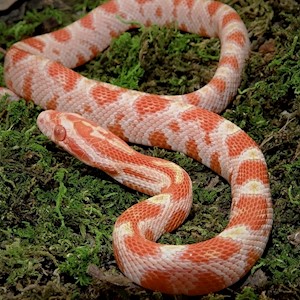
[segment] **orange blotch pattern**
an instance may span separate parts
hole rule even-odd
[[[85,104],[84,107],[84,112],[87,113],[92,113],[93,111],[92,107],[88,104]]]
[[[85,28],[92,30],[95,30],[93,19],[93,18],[92,14],[89,14],[85,16],[79,20],[80,24]]]
[[[124,239],[125,245],[129,252],[133,252],[136,256],[145,257],[149,256],[154,256],[158,257],[160,252],[159,246],[160,245],[146,239],[141,239],[140,236],[134,235],[133,237],[129,236]]]
[[[89,47],[90,52],[91,52],[93,57],[94,57],[98,54],[99,50],[97,46],[95,45],[93,45]]]
[[[227,14],[223,17],[222,23],[222,27],[224,27],[229,23],[230,23],[234,21],[238,21],[240,22],[241,20],[239,16],[236,12],[231,12]]]
[[[250,270],[256,261],[260,258],[261,255],[262,254],[254,249],[250,249],[249,254],[248,252],[247,264],[245,268],[245,274]]]
[[[186,143],[185,145],[186,149],[186,154],[191,157],[197,160],[197,161],[201,162],[201,156],[200,158],[199,153],[197,143],[194,139],[189,139]]]
[[[172,276],[172,272],[176,272],[176,270],[168,271],[169,270],[164,271],[156,270],[148,270],[143,276],[141,280],[141,285],[146,288],[151,289],[155,291],[159,291],[163,293],[170,294],[174,293],[173,292],[173,288],[172,288],[174,284]]]
[[[207,133],[204,138],[205,143],[208,145],[210,145],[212,142],[211,138],[209,133]]]
[[[159,291],[166,294],[178,294],[178,290],[186,290],[185,294],[192,295],[202,295],[210,293],[216,291],[220,290],[226,287],[225,280],[212,271],[204,270],[201,272],[200,276],[195,276],[189,273],[188,274],[184,273],[184,270],[177,268],[167,269],[169,268],[165,266],[164,271],[156,270],[150,270],[146,272],[143,276],[141,280],[141,285],[146,288],[151,289],[155,291]],[[189,282],[183,285],[185,281]]]
[[[206,30],[202,25],[198,30],[198,34],[201,36],[205,37],[209,36]]]
[[[193,286],[194,287],[189,290],[189,295],[203,295],[215,292],[224,289],[226,286],[225,280],[220,276],[211,270],[206,270],[208,271],[203,271],[200,278],[196,278],[196,279],[192,281],[194,282]]]
[[[213,16],[216,12],[222,5],[220,2],[213,2],[211,3],[207,6],[207,9],[210,16]]]
[[[108,130],[110,131],[122,139],[122,140],[127,141],[128,141],[127,137],[125,136],[124,131],[120,123],[122,119],[123,119],[125,115],[122,113],[120,113],[115,116],[115,123],[113,124],[108,125]]]
[[[201,98],[198,94],[197,92],[193,92],[193,93],[186,94],[184,97],[185,101],[190,104],[192,105],[199,106],[201,103]]]
[[[45,43],[42,41],[34,37],[30,38],[29,38],[22,41],[24,43],[31,46],[31,47],[40,51],[41,52],[43,52],[45,47]]]
[[[147,240],[141,237],[139,230],[137,226],[138,221],[142,219],[146,221],[147,220],[152,219],[155,221],[160,214],[162,209],[159,205],[149,202],[145,201],[137,204],[133,206],[120,216],[117,221],[116,226],[121,226],[119,225],[126,223],[130,221],[134,235],[125,237],[124,241],[128,250],[132,252],[136,255],[143,257],[148,256],[155,256],[159,255],[160,251],[160,245]]]
[[[185,32],[188,32],[188,26],[187,28],[186,24],[182,23],[179,25],[179,29]]]
[[[51,99],[47,101],[46,108],[49,110],[56,110],[58,105],[58,98],[60,98],[56,95],[54,95]]]
[[[165,110],[169,105],[169,101],[161,99],[159,96],[153,95],[146,95],[137,99],[135,103],[135,108],[138,114],[142,115],[153,114]]]
[[[118,32],[117,32],[113,30],[111,30],[110,33],[111,38],[115,38],[119,36]]]
[[[244,151],[249,148],[253,147],[257,147],[256,143],[244,132],[243,131],[239,131],[234,134],[230,136],[227,137],[226,142],[229,157],[235,157],[239,155]]]
[[[9,89],[13,90],[13,84],[12,80],[7,80],[6,84]]]
[[[208,112],[207,112],[204,118],[201,119],[201,124],[200,126],[203,131],[204,129],[205,135],[204,140],[207,145],[211,144],[212,142],[210,135],[218,126],[220,122],[220,117],[217,115],[212,115],[212,113]]]
[[[185,219],[187,216],[188,212],[184,210],[177,210],[179,211],[175,211],[170,217],[168,222],[165,227],[165,232],[170,232],[177,228]]]
[[[52,51],[55,55],[59,56],[61,52],[60,51],[59,49],[53,49]]]
[[[162,9],[160,6],[158,8],[157,6],[156,13],[155,11],[156,16],[160,18],[160,16],[161,18],[163,14]]]
[[[220,66],[225,65],[230,65],[236,72],[239,68],[239,66],[237,58],[233,56],[226,56],[222,57],[222,58],[219,63]]]
[[[91,94],[96,102],[97,102],[97,104],[101,106],[110,104],[116,102],[121,94],[125,91],[124,90],[119,88],[120,89],[111,89],[103,85],[99,84],[96,85],[96,86],[91,89]]]
[[[63,43],[69,41],[72,37],[72,36],[69,30],[62,28],[64,29],[60,29],[49,34],[57,41]]]
[[[157,131],[153,131],[149,136],[149,141],[152,146],[156,146],[161,147],[165,149],[171,149],[171,145],[168,142],[168,140],[166,136],[163,132]]]
[[[144,233],[144,235],[147,240],[154,241],[154,234],[152,230],[150,229],[146,229]]]
[[[23,88],[22,86],[23,93],[23,97],[27,100],[33,99],[32,98],[32,88],[33,76],[33,72],[32,70],[24,77],[23,82]]]
[[[238,210],[238,214],[237,214],[231,218],[228,227],[232,227],[242,225],[248,226],[252,230],[259,230],[266,224],[266,220],[268,211],[268,206],[266,200],[263,196],[257,195],[249,195],[245,196],[241,196],[234,208]]]
[[[211,112],[195,107],[197,108],[192,108],[187,110],[181,114],[181,119],[184,121],[198,121],[199,123],[199,130],[202,130],[201,129],[205,131],[206,135],[205,139],[207,144],[211,143],[210,137],[208,136],[219,124],[221,119],[222,118],[217,115]]]
[[[168,125],[169,128],[174,132],[179,132],[180,130],[180,126],[178,122],[176,121],[171,121]]]
[[[218,92],[220,94],[224,93],[226,89],[226,83],[223,79],[219,78],[214,78],[216,77],[212,78],[210,82],[209,81],[209,85],[213,86]]]
[[[78,54],[76,55],[77,59],[76,66],[80,66],[84,64],[86,61],[85,57],[81,54]]]
[[[234,255],[240,251],[241,245],[237,242],[230,239],[226,239],[218,236],[214,238],[197,244],[192,244],[188,246],[188,251],[185,251],[180,257],[181,260],[187,260],[196,263],[208,263],[212,261],[219,260],[227,260]]]
[[[248,160],[241,163],[238,170],[238,175],[235,181],[236,184],[241,185],[251,179],[259,180],[264,184],[268,184],[269,181],[268,178],[267,168],[264,162],[260,161]]]
[[[222,171],[220,163],[220,157],[219,153],[216,152],[212,154],[210,162],[210,168],[215,172],[220,175],[221,175]]]
[[[112,1],[107,2],[101,5],[101,9],[102,9],[108,13],[114,14],[118,12],[118,7],[115,1],[112,0]]]
[[[236,31],[227,36],[227,38],[229,41],[233,41],[234,42],[242,47],[245,45],[246,41],[245,35],[241,32],[240,31]]]
[[[122,127],[119,123],[114,123],[116,124],[111,124],[108,126],[108,130],[110,131],[122,139],[122,140],[127,141],[128,141],[128,139],[125,135],[124,131]]]
[[[129,222],[133,224],[134,227],[137,223],[141,220],[155,219],[156,218],[160,215],[162,207],[160,205],[153,203],[147,201],[147,200],[142,202],[141,202],[132,206],[127,210],[118,218],[117,223],[117,227],[121,224]],[[137,235],[139,231],[136,226],[133,229]]]
[[[22,50],[17,49],[15,48],[11,48],[11,49],[13,52],[12,56],[11,54],[12,64],[14,65],[18,63],[22,60],[26,58],[31,55],[29,53]]]
[[[150,27],[152,25],[152,21],[149,19],[147,19],[145,23],[146,28],[147,27]]]
[[[54,63],[51,63],[48,69],[48,73],[52,78],[56,80],[56,84],[61,85],[63,86],[64,91],[69,92],[73,90],[77,84],[81,77],[82,76],[72,70],[67,68],[60,64],[56,62],[52,62]]]
[[[201,114],[200,110],[202,109],[195,108],[191,108],[185,111],[181,114],[181,119],[184,121],[193,121],[200,120],[201,118]]]

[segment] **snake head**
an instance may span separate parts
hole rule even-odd
[[[42,133],[45,135],[56,144],[83,162],[91,166],[100,168],[106,172],[115,173],[115,170],[105,163],[109,158],[110,149],[116,144],[123,149],[126,148],[126,151],[133,151],[128,145],[110,132],[97,125],[96,123],[86,119],[80,115],[74,113],[60,112],[52,110],[47,110],[40,113],[37,120],[37,124]]]
[[[45,135],[56,144],[60,144],[60,146],[64,146],[62,145],[64,141],[65,141],[67,137],[68,127],[64,119],[66,119],[68,114],[59,112],[52,110],[48,110],[40,113],[37,119],[37,124],[41,132]]]
[[[37,119],[37,124],[41,132],[45,135],[56,144],[61,147],[72,155],[83,161],[88,164],[91,164],[91,162],[85,160],[86,156],[84,152],[87,147],[86,142],[86,137],[98,126],[92,122],[87,120],[81,116],[74,113],[60,112],[52,110],[47,110],[42,112],[41,112]]]

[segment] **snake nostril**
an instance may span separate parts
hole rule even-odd
[[[66,131],[64,127],[60,125],[56,125],[54,129],[54,138],[58,141],[63,141],[66,137]]]

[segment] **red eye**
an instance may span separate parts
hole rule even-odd
[[[66,135],[66,131],[64,127],[60,125],[56,125],[54,129],[54,138],[58,141],[63,141],[65,139]]]

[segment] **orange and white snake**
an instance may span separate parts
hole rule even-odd
[[[118,219],[114,227],[113,242],[115,257],[122,272],[134,282],[146,288],[171,294],[199,295],[220,290],[233,284],[248,272],[264,251],[272,225],[272,208],[267,168],[263,154],[253,140],[237,126],[216,114],[224,109],[235,94],[240,83],[242,70],[249,53],[249,41],[246,29],[238,14],[227,5],[209,0],[111,0],[91,11],[88,15],[64,28],[51,33],[26,39],[13,45],[5,56],[5,79],[8,89],[1,88],[0,94],[8,93],[13,98],[21,97],[32,100],[46,110],[39,115],[37,122],[40,130],[61,147],[87,164],[100,168],[124,185],[153,196],[129,208]],[[210,37],[219,37],[221,41],[221,55],[216,73],[206,86],[190,94],[173,96],[162,96],[135,91],[88,79],[71,70],[91,59],[108,46],[113,38],[132,27],[129,22],[120,21],[120,16],[123,20],[139,22],[148,26],[152,24],[167,25],[176,22],[180,30],[191,32]],[[232,186],[232,204],[229,223],[222,233],[209,240],[191,245],[164,245],[154,242],[165,232],[170,232],[180,225],[189,213],[192,203],[192,189],[191,180],[184,170],[173,163],[139,154],[130,148],[124,141],[146,145],[155,146],[182,152],[201,162],[226,179]]]

